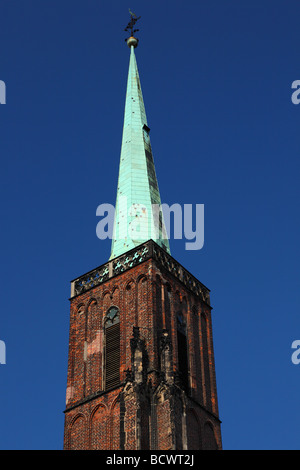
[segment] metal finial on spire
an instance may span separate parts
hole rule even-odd
[[[125,39],[125,42],[126,40],[128,46],[131,47],[132,46],[137,47],[138,43],[138,39],[134,37],[134,33],[138,32],[140,30],[138,29],[134,29],[134,27],[136,23],[141,17],[142,16],[136,17],[138,16],[129,9],[130,16],[131,17],[130,21],[124,30],[124,31],[129,32],[130,32],[130,37]]]
[[[131,16],[132,17],[137,18],[137,15],[130,10],[130,9],[129,7],[129,12]]]

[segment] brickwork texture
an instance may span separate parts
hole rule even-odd
[[[211,307],[191,291],[154,259],[148,260],[70,299],[70,315],[69,352],[65,418],[64,449],[133,450],[147,449],[156,450],[179,450],[218,449],[222,448],[215,373],[212,330]],[[118,344],[119,352],[112,363],[106,353],[107,315],[112,307],[119,313],[113,321],[119,321],[119,334],[114,341]],[[118,367],[117,383],[107,389],[107,378],[114,367]],[[186,370],[182,370],[182,358],[186,354]],[[179,339],[183,345],[179,351]],[[183,332],[179,337],[179,329]]]

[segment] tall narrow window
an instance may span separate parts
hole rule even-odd
[[[188,390],[188,351],[187,347],[186,328],[186,324],[183,316],[180,312],[177,316],[177,333],[178,355],[178,363],[179,373],[181,380],[182,385],[185,390]]]
[[[111,307],[108,311],[106,316],[104,325],[105,331],[105,357],[104,375],[105,379],[104,382],[104,386],[105,390],[113,387],[119,384],[120,380],[120,325],[119,310],[115,307]]]
[[[211,384],[210,377],[209,353],[208,333],[208,329],[206,316],[202,312],[201,317],[201,323],[202,343],[203,351],[204,373],[204,380],[206,399],[206,405],[209,410],[213,409],[212,408]]]

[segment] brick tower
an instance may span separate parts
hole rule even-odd
[[[210,298],[209,290],[171,256],[163,218],[152,213],[152,204],[161,204],[154,165],[145,110],[135,55],[138,40],[131,35],[127,42],[131,51],[128,77],[113,240],[111,255],[108,262],[71,282],[69,352],[65,420],[64,449],[133,450],[179,450],[222,449],[217,397],[214,361]],[[124,223],[121,227],[125,214],[128,231],[124,236]],[[130,25],[131,31],[136,20],[132,15]],[[148,226],[153,229],[149,237]]]

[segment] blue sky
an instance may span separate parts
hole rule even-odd
[[[129,55],[123,30],[128,22],[128,8],[140,15],[140,44],[136,52],[162,201],[169,204],[205,204],[205,244],[201,251],[186,251],[184,240],[170,240],[172,255],[211,290],[217,382],[224,449],[299,449],[299,367],[291,362],[292,342],[300,338],[299,249],[299,135],[300,107],[291,102],[291,82],[300,79],[299,45],[300,39],[299,18],[300,8],[298,0],[196,0],[133,1],[71,0],[7,0],[0,3],[1,25],[0,79],[6,82],[8,103],[0,107],[1,289],[0,339],[6,343],[7,365],[0,365],[0,445],[2,449],[62,449],[68,344],[70,280],[106,262],[110,254],[110,240],[100,241],[96,236],[96,207],[102,203],[115,203]]]

